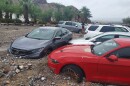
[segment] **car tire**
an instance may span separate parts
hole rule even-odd
[[[79,35],[81,32],[82,34],[82,30],[78,30]]]
[[[68,74],[68,75],[71,75],[73,72],[74,76],[71,76],[72,78],[75,78],[78,83],[79,83],[83,81],[84,74],[83,71],[81,70],[82,69],[75,65],[69,65],[64,67],[64,68],[62,69],[62,73],[64,73],[65,75]],[[68,74],[68,73],[71,73],[71,74]],[[69,72],[67,73],[67,72]]]

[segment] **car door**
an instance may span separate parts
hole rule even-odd
[[[115,38],[115,35],[104,35],[106,36],[102,36],[95,39],[97,43],[98,42],[102,42]]]
[[[100,80],[109,82],[114,83],[122,83],[120,84],[125,83],[123,84],[128,83],[130,84],[130,47],[125,47],[127,48],[122,48],[113,52],[110,54],[100,59],[99,65],[98,68],[99,78]],[[114,55],[119,59],[116,61],[112,61],[107,58],[112,55]]]
[[[64,28],[69,29],[67,30],[73,31],[72,27],[73,29],[72,22],[68,21],[67,23],[66,21]]]
[[[62,38],[61,39],[55,40],[53,41],[55,45],[56,49],[57,48],[63,45],[64,41],[62,35],[63,37],[62,31],[60,30],[58,30],[55,35],[55,38],[54,39],[58,37],[58,38]]]
[[[80,30],[77,23],[73,22],[72,23],[72,28],[73,32],[78,32]]]
[[[69,35],[69,31],[65,29],[62,28],[61,31],[62,29],[62,38],[65,43],[65,44],[68,43],[68,40],[69,42],[72,37],[70,33]]]

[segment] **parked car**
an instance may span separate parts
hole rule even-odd
[[[70,21],[59,21],[58,25],[56,26],[61,27],[62,27],[67,29],[73,32],[80,33],[82,30],[82,23]],[[86,25],[85,26],[86,28]]]
[[[115,84],[122,84],[123,86],[127,85],[129,86],[130,84],[130,44],[130,39],[124,38],[119,38],[115,39],[109,40],[98,45],[92,46],[86,45],[68,45],[60,48],[51,53],[48,57],[48,65],[51,70],[56,74],[62,73],[66,73],[72,75],[78,81],[76,82],[80,82],[84,79],[82,78],[85,77],[87,81],[96,82],[106,83]]]
[[[9,52],[14,55],[18,57],[25,58],[39,58],[45,55],[46,54],[47,54],[53,50],[66,44],[72,39],[72,33],[66,29],[58,27],[41,27],[39,28],[34,30],[25,36],[19,38],[14,41],[11,45],[9,49]]]
[[[130,33],[124,32],[105,32],[107,33],[103,33],[90,38],[80,38],[71,40],[69,43],[74,45],[74,44],[78,45],[79,43],[79,45],[83,44],[87,45],[85,44],[93,45],[98,44],[111,39],[118,38],[130,38]]]
[[[89,25],[85,32],[86,34],[85,33],[84,38],[89,38],[97,35],[105,32],[130,32],[130,28],[120,25]]]

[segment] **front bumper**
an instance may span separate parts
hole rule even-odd
[[[60,72],[60,70],[62,66],[60,63],[56,64],[51,61],[51,58],[48,57],[48,66],[55,74],[59,74]]]
[[[13,54],[10,48],[9,47],[8,52],[14,56],[15,57],[19,58],[32,59],[40,58],[41,52],[31,53],[33,54],[29,54],[25,55],[27,54],[23,55],[19,55]]]

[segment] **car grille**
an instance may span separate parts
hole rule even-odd
[[[23,56],[31,54],[31,51],[24,50],[15,48],[11,48],[11,53],[15,55]]]

